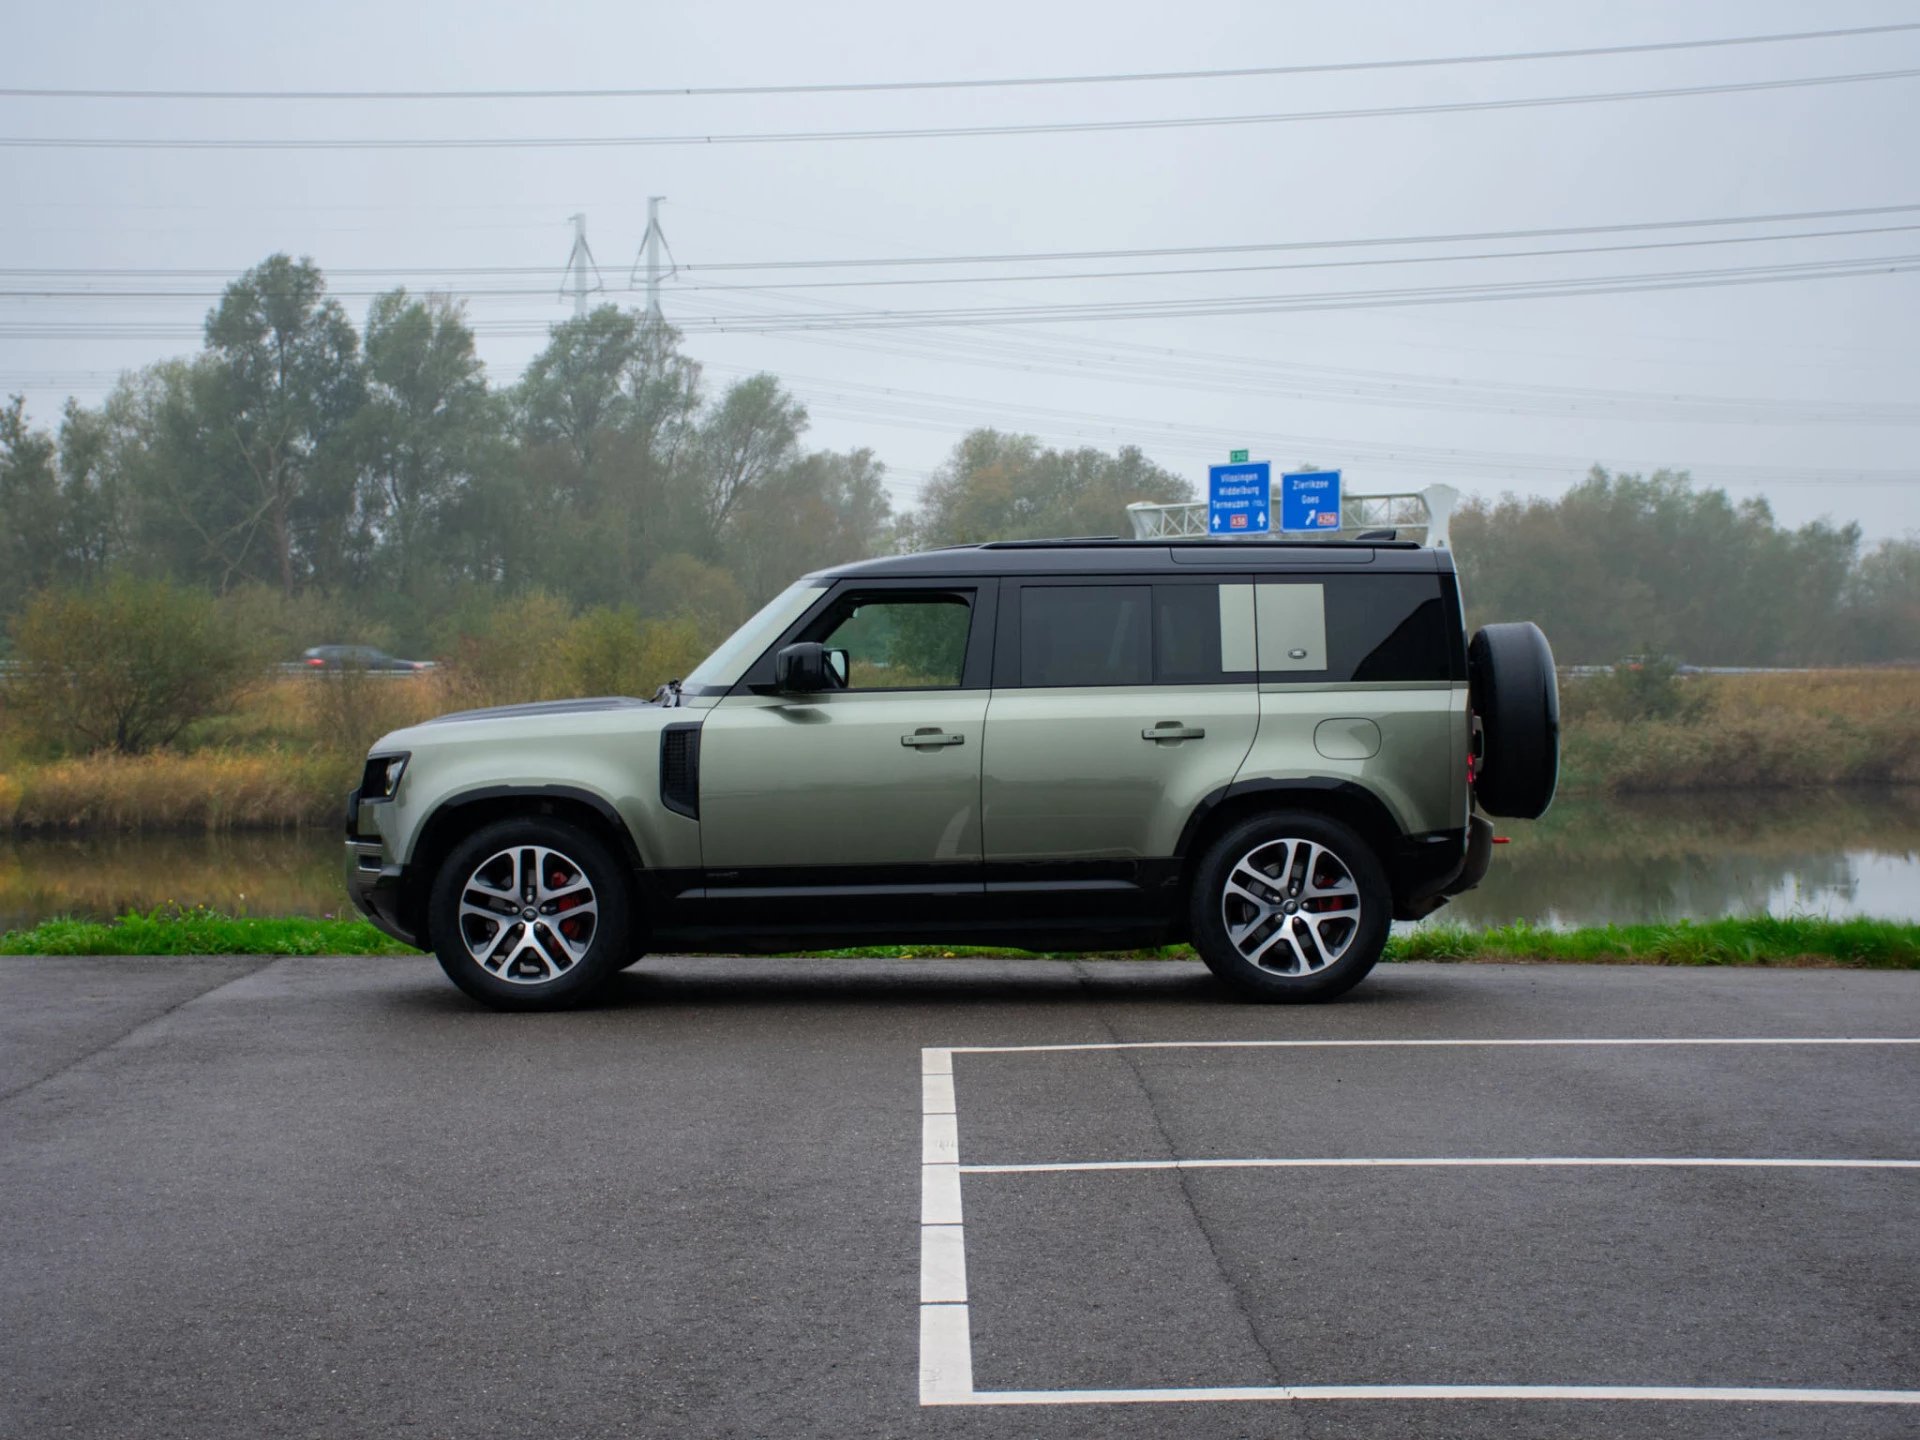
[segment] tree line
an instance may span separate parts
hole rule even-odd
[[[230,284],[207,316],[199,352],[124,375],[98,407],[69,402],[53,430],[34,426],[18,396],[0,408],[0,617],[12,621],[38,593],[97,587],[111,577],[166,581],[225,598],[250,627],[291,646],[362,639],[418,653],[450,654],[510,597],[543,596],[570,613],[603,609],[690,623],[707,644],[798,573],[878,553],[979,540],[1126,533],[1128,502],[1191,500],[1193,484],[1134,450],[1050,449],[1035,437],[982,428],[962,437],[907,513],[893,510],[874,451],[808,449],[806,408],[768,373],[712,388],[671,327],[607,305],[557,326],[517,383],[491,384],[459,301],[397,289],[377,297],[357,327],[311,260],[274,255]],[[1561,498],[1471,502],[1456,517],[1453,531],[1472,617],[1538,619],[1567,663],[1602,663],[1651,649],[1701,663],[1777,664],[1920,658],[1920,546],[1906,540],[1863,551],[1857,525],[1779,526],[1763,501],[1736,502],[1677,473],[1617,477],[1599,469]]]
[[[1685,472],[1659,471],[1650,476],[1613,475],[1598,466],[1559,499],[1507,497],[1470,502],[1456,513],[1451,531],[1471,623],[1526,617],[1542,625],[1561,664],[1610,664],[1635,654],[1708,665],[1797,666],[1920,660],[1920,542],[1896,539],[1863,551],[1860,526],[1819,520],[1793,529],[1778,524],[1764,498],[1734,501],[1722,490],[1696,487]]]
[[[448,643],[443,622],[501,595],[543,590],[572,604],[691,614],[722,628],[803,571],[918,543],[942,543],[956,524],[1008,533],[1123,522],[1126,499],[1186,496],[1190,487],[1134,452],[1050,451],[1023,437],[969,436],[918,516],[895,515],[874,452],[806,449],[807,410],[773,375],[757,374],[713,391],[671,327],[607,305],[558,325],[517,384],[491,386],[460,302],[396,289],[375,299],[358,329],[311,260],[275,255],[231,283],[206,318],[200,352],[125,375],[97,408],[69,402],[54,433],[32,427],[17,396],[0,411],[0,615],[47,586],[95,584],[112,572],[165,577],[217,593],[267,592],[338,627],[373,625],[413,649]]]

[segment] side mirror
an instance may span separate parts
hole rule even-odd
[[[848,652],[843,649],[830,649],[816,642],[803,642],[784,647],[775,657],[775,688],[782,693],[794,694],[817,693],[848,688]]]

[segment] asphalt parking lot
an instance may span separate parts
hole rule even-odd
[[[1344,1003],[1285,1010],[1229,1003],[1195,965],[649,959],[604,1006],[571,1015],[502,1017],[473,1008],[426,960],[276,960],[4,960],[0,977],[0,1433],[9,1436],[1701,1436],[1909,1436],[1920,1421],[1920,974],[1388,965]]]

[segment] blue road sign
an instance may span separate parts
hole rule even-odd
[[[1291,533],[1338,531],[1341,527],[1341,475],[1339,471],[1288,472],[1281,477],[1280,530]]]
[[[1263,534],[1272,531],[1272,518],[1270,505],[1271,477],[1270,462],[1209,466],[1209,533],[1218,535]]]

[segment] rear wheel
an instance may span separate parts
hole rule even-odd
[[[541,816],[498,821],[482,828],[452,850],[436,878],[429,904],[436,955],[449,978],[471,997],[497,1009],[530,1010],[566,1007],[588,998],[630,959],[631,914],[628,876],[600,840],[574,825]]]
[[[1381,863],[1363,839],[1345,825],[1309,811],[1281,811],[1242,822],[1220,837],[1202,859],[1190,899],[1191,935],[1202,958],[1216,976],[1246,998],[1282,1002],[1324,1001],[1346,992],[1370,971],[1385,947],[1391,911],[1390,890]]]

